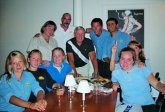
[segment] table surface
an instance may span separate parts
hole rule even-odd
[[[110,93],[105,95],[106,94],[95,95],[92,93],[85,94],[85,108],[82,107],[82,94],[80,93],[75,92],[74,94],[73,92],[70,98],[70,94],[67,92],[65,92],[65,94],[61,96],[56,95],[56,93],[54,89],[53,91],[47,94],[46,97],[47,102],[48,102],[46,110],[43,112],[114,112],[115,108],[116,101],[117,97],[117,92],[114,91]],[[38,111],[27,109],[23,112],[36,112]],[[71,97],[71,102],[70,100]]]

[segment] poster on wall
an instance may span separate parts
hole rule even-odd
[[[140,42],[143,48],[144,48],[144,9],[127,9],[123,10],[108,10],[108,18],[112,17],[117,19],[118,20],[119,28],[120,31],[125,32],[130,35],[131,40],[132,39],[136,39],[139,43]]]

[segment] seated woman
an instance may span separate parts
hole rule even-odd
[[[163,84],[157,80],[154,76],[151,71],[144,66],[143,67],[139,69],[138,66],[135,66],[136,58],[136,54],[134,50],[131,48],[127,47],[123,49],[122,49],[119,55],[119,63],[121,68],[116,69],[112,72],[112,76],[113,88],[116,91],[119,86],[120,85],[122,92],[122,96],[123,100],[122,104],[117,107],[115,112],[122,112],[128,110],[126,111],[133,112],[156,112],[155,109],[155,103],[150,92],[150,84],[159,91],[165,94],[165,84]]]
[[[44,90],[40,87],[38,83],[30,72],[25,71],[26,67],[26,60],[23,54],[19,51],[13,51],[11,52],[10,52],[6,60],[6,73],[1,76],[0,79],[0,111],[17,112],[22,112],[25,108],[29,108],[34,109],[40,111],[44,111],[46,107],[47,103],[45,99],[44,100],[45,95],[44,94]],[[35,96],[37,96],[37,101],[34,103],[29,102],[28,100],[32,90]]]
[[[151,66],[149,60],[147,59],[146,58],[142,49],[142,47],[140,43],[138,41],[134,40],[132,41],[130,41],[128,45],[128,47],[129,47],[135,50],[136,56],[136,62],[135,60],[136,63],[139,67],[140,68],[144,66],[145,66],[153,72],[153,69],[152,71]],[[117,45],[115,44],[112,48],[112,54],[111,58],[112,58],[110,62],[110,70],[114,70],[116,66],[117,68],[120,67],[119,64],[116,64],[115,66],[115,61],[114,60],[116,53],[117,49]]]
[[[52,79],[58,83],[63,85],[65,80],[66,75],[72,72],[72,69],[70,65],[64,61],[65,59],[65,54],[63,49],[59,47],[57,47],[53,49],[52,52],[52,61],[50,61],[50,65],[48,66],[42,65],[44,64],[40,65],[40,68],[45,68],[52,78]]]
[[[27,71],[31,72],[36,79],[39,83],[40,86],[44,89],[45,93],[48,93],[48,89],[46,88],[51,88],[51,89],[60,85],[54,81],[46,70],[41,68],[38,68],[41,63],[42,59],[42,55],[40,51],[36,49],[32,50],[28,55],[27,61],[28,61],[29,66],[27,70]],[[36,101],[36,96],[35,98],[34,94],[31,94],[29,101],[33,102]]]

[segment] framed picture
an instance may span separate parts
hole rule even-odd
[[[131,14],[134,19],[141,24],[141,28],[139,30],[135,30],[131,29],[135,32],[131,33],[136,39],[138,41],[142,44],[145,55],[145,57],[150,59],[150,17],[150,9],[148,4],[140,3],[135,3],[131,2],[129,3],[125,3],[124,1],[121,3],[116,2],[112,2],[107,4],[106,0],[102,5],[102,18],[104,22],[103,25],[104,29],[106,29],[106,20],[110,17],[112,16],[118,19],[119,23],[119,29],[122,30],[122,27],[123,29],[125,23],[123,19],[124,14],[126,15]],[[137,27],[135,24],[133,28]]]
[[[118,20],[119,30],[123,32],[125,32],[130,35],[131,40],[135,39],[136,40],[141,43],[141,44],[144,49],[144,26],[145,28],[144,23],[144,9],[121,9],[119,10],[108,10],[108,18],[113,17],[111,18],[116,18]]]

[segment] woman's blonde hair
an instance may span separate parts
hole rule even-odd
[[[11,63],[12,59],[11,61],[12,57],[15,57],[16,56],[22,59],[24,65],[24,69],[26,69],[26,59],[24,55],[19,51],[13,50],[15,51],[10,52],[6,59],[5,69],[6,71],[7,76],[7,80],[9,80],[11,78],[12,70],[11,64],[12,62]],[[5,74],[4,73],[4,75],[5,75]]]

